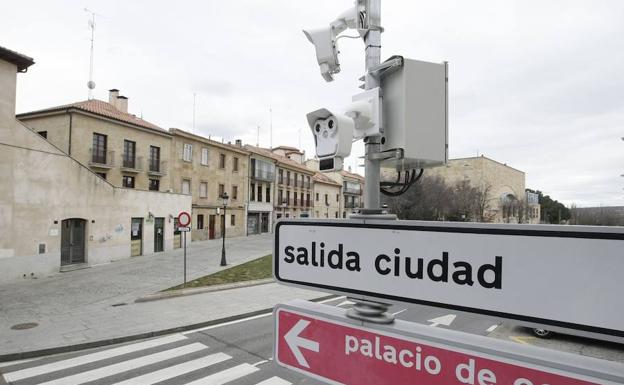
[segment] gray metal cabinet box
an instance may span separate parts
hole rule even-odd
[[[394,70],[390,70],[382,74],[381,81],[383,112],[383,125],[385,141],[382,145],[382,151],[403,149],[404,158],[386,160],[382,162],[382,167],[395,167],[399,170],[418,168],[435,167],[446,163],[448,156],[448,108],[447,63],[433,63],[407,59],[403,59],[403,65]]]

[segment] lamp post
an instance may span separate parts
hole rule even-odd
[[[221,197],[221,198],[223,202],[223,213],[222,240],[222,252],[220,266],[225,266],[227,265],[226,260],[225,245],[226,223],[226,209],[229,197],[228,198],[227,192],[224,192]]]

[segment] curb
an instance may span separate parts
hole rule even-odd
[[[270,307],[250,312],[198,323],[155,331],[136,334],[128,336],[111,338],[97,341],[57,347],[43,349],[17,353],[12,353],[0,355],[0,362],[5,362],[39,357],[54,354],[64,353],[88,349],[132,341],[186,331],[238,320],[262,314],[273,312],[273,307]],[[339,297],[338,295],[327,295],[309,300],[312,302],[318,302]]]
[[[265,279],[245,281],[219,285],[215,285],[206,287],[181,289],[171,291],[159,292],[137,298],[134,302],[139,303],[179,297],[192,295],[226,290],[261,285],[277,282],[272,278],[267,278]]]

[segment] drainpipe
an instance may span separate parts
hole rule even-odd
[[[67,112],[69,115],[69,134],[68,151],[68,155],[72,156],[71,155],[71,150],[72,134],[73,116],[73,115],[68,108]]]

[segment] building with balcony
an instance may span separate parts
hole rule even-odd
[[[302,162],[304,154],[296,149],[284,146],[280,146],[272,150],[272,155],[276,162],[277,172],[275,206],[275,219],[283,218],[288,218],[309,217],[313,216],[313,179],[315,172],[306,167]],[[285,148],[290,150],[284,152]]]
[[[313,181],[313,217],[318,218],[339,218],[342,216],[341,199],[341,184],[326,176],[322,173],[317,171],[314,176]]]
[[[167,191],[170,187],[167,176],[171,139],[169,132],[128,112],[128,98],[120,95],[118,90],[112,88],[109,92],[109,102],[93,99],[20,114],[16,117],[57,147],[115,186],[156,191]]]
[[[275,183],[276,173],[276,161],[269,150],[249,145],[243,146],[249,153],[248,191],[247,212],[247,235],[266,233],[272,232]]]
[[[347,219],[350,214],[357,213],[363,206],[364,177],[351,171],[341,170],[342,171],[328,172],[323,172],[322,175],[332,180],[341,186],[339,207],[340,208],[340,212],[339,216]],[[317,171],[319,170],[319,163],[318,159],[308,159],[305,163],[309,169]]]
[[[31,58],[0,47],[0,214],[0,282],[46,277],[54,273],[105,263],[134,256],[169,250],[174,247],[174,216],[191,208],[191,198],[186,195],[118,187],[98,176],[90,166],[88,156],[80,161],[66,153],[71,142],[75,146],[80,141],[62,141],[62,148],[45,139],[43,134],[23,124],[15,117],[16,73],[25,71],[34,62]],[[110,160],[107,155],[105,159],[94,159],[105,164]],[[63,121],[62,117],[54,115],[49,119]],[[79,113],[72,112],[77,122]],[[59,126],[50,124],[50,131]],[[81,150],[73,153],[80,156]]]
[[[172,190],[177,193],[192,195],[192,224],[191,237],[193,241],[220,238],[225,225],[226,237],[242,236],[246,234],[246,208],[247,200],[249,164],[249,152],[243,148],[241,142],[237,141],[235,145],[221,143],[178,129],[173,128],[168,131],[172,135],[171,153],[169,157],[171,163],[170,178],[170,185]],[[222,198],[225,192],[228,197],[227,204],[224,215]]]

